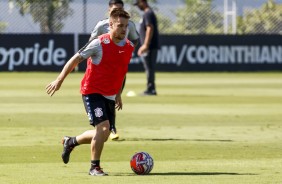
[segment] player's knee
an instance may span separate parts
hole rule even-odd
[[[110,134],[110,129],[109,131],[110,126],[107,126],[107,125],[103,127],[104,141],[105,143],[107,141]]]
[[[97,126],[97,127],[100,131],[101,132],[104,139],[104,142],[106,142],[109,136],[110,132],[110,125],[108,121],[106,121],[104,122]]]
[[[105,130],[104,133],[104,142],[106,142],[107,141],[110,134],[109,128],[108,130]]]

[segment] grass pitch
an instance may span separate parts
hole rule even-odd
[[[79,86],[83,73],[73,73],[68,76],[61,89],[51,98],[45,92],[45,85],[55,79],[59,73],[0,73],[0,184],[19,184],[36,183],[47,184],[54,183],[58,184],[65,183],[106,183],[135,184],[139,183],[160,184],[214,183],[219,184],[259,183],[263,184],[282,183],[282,73],[157,73],[157,84],[158,96],[154,97],[137,96],[133,97],[127,97],[126,92],[133,91],[138,94],[145,90],[145,73],[128,73],[127,82],[123,95],[124,109],[117,113],[117,128],[121,137],[120,141],[108,141],[105,145],[101,161],[103,169],[109,173],[109,177],[93,177],[88,175],[90,152],[89,145],[82,145],[76,148],[71,155],[70,163],[66,165],[61,161],[62,146],[59,140],[65,135],[77,135],[92,127],[88,125],[88,121],[79,92]],[[152,155],[155,165],[150,175],[144,176],[137,176],[130,170],[129,161],[132,155],[139,151],[146,151]]]

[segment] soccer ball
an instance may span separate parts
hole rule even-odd
[[[153,159],[148,153],[144,152],[139,152],[134,154],[130,161],[130,164],[132,171],[138,175],[144,175],[149,174],[152,169],[154,164]]]

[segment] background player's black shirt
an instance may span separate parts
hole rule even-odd
[[[154,13],[150,8],[149,11],[145,12],[144,12],[142,20],[141,19],[140,29],[139,34],[140,32],[140,38],[141,46],[144,42],[146,33],[146,25],[147,27],[150,23],[154,28],[153,34],[151,42],[149,46],[149,49],[158,49],[159,47],[159,33],[158,28],[157,19]]]

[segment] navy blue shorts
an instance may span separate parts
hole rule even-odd
[[[109,120],[110,124],[110,127],[112,127],[114,123],[115,119],[115,101],[111,100],[110,100],[99,94],[91,94],[87,95],[82,95],[82,98],[84,103],[85,109],[89,119],[90,123],[90,125],[94,126],[94,127],[100,123],[106,120]]]

